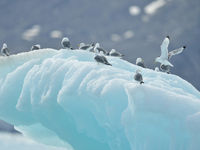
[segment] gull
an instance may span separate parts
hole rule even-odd
[[[141,67],[146,68],[144,64],[144,60],[143,59],[139,57],[139,58],[136,59],[136,65]]]
[[[85,43],[80,43],[79,45],[79,49],[84,50],[91,51],[91,53],[94,47],[94,43],[86,45]]]
[[[96,43],[94,47],[94,51],[95,53],[103,51],[101,52],[105,53],[103,54],[106,55],[109,53],[107,51],[102,48],[101,48],[99,43]]]
[[[111,51],[109,53],[110,56],[121,57],[125,56],[124,55],[118,52],[114,49],[111,49]]]
[[[41,48],[42,47],[38,44],[34,45],[31,47],[31,50],[37,50]]]
[[[3,43],[3,46],[1,50],[1,54],[4,56],[9,56],[10,55],[9,52],[8,48],[6,43]]]
[[[182,53],[182,52],[184,48],[185,50],[186,46],[184,46],[180,48],[173,50],[170,52],[168,52],[168,47],[170,40],[169,36],[166,36],[161,45],[161,56],[156,58],[155,61],[156,62],[162,63],[160,64],[163,65],[173,67],[173,66],[169,61],[170,58],[175,55]]]
[[[104,52],[100,52],[100,54],[98,54],[96,53],[94,58],[97,63],[101,63],[112,66],[108,61],[106,57],[102,54]]]
[[[64,37],[61,42],[61,44],[63,48],[67,48],[72,49],[69,39],[66,37]]]
[[[141,84],[145,83],[143,81],[142,73],[141,75],[140,70],[136,70],[136,72],[134,76],[134,79],[139,82],[141,83],[139,84]]]

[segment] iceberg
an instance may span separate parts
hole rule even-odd
[[[119,58],[107,56],[108,61],[113,65],[110,66],[99,64],[94,60],[95,53],[79,50],[71,50],[63,49],[59,50],[51,49],[42,49],[40,50],[21,53],[7,57],[0,57],[0,119],[4,120],[14,125],[16,129],[24,135],[42,143],[71,150],[162,150],[196,150],[200,149],[200,92],[194,88],[191,84],[177,76],[139,67]],[[134,74],[137,69],[141,70],[145,84],[141,85],[133,79]]]

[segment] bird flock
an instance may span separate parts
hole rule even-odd
[[[160,70],[157,66],[155,69],[155,71],[160,71],[165,72],[169,74],[170,72],[170,68],[174,66],[170,63],[170,61],[171,57],[178,54],[182,53],[186,46],[183,46],[177,49],[168,52],[168,46],[170,42],[170,37],[168,36],[166,36],[163,41],[161,45],[161,55],[155,59],[155,63],[160,63]],[[112,66],[112,64],[108,62],[106,56],[110,56],[122,58],[124,55],[114,49],[110,49],[112,50],[109,52],[102,48],[99,43],[93,43],[89,44],[81,43],[77,46],[79,50],[83,50],[95,53],[94,59],[99,65],[99,63]],[[75,49],[71,47],[71,45],[70,41],[68,37],[64,37],[61,42],[61,45],[64,49],[73,50]],[[141,84],[143,84],[144,83],[141,71],[139,70],[140,69],[136,70],[134,77],[135,80]],[[9,56],[10,55],[8,47],[6,43],[4,43],[1,50],[1,55],[5,56]],[[142,58],[137,58],[136,61],[136,65],[142,67],[142,68],[146,68],[144,61]],[[41,46],[38,44],[31,46],[31,51],[41,49]]]

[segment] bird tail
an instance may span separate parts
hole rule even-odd
[[[166,60],[162,63],[160,64],[168,65],[172,67],[174,66],[167,60]]]
[[[108,65],[112,66],[112,64],[108,63],[105,64]]]
[[[168,71],[167,74],[170,74],[170,71]]]
[[[7,51],[5,52],[6,56],[10,56],[9,52]]]
[[[145,82],[141,81],[140,84],[143,84]]]

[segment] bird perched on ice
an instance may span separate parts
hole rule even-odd
[[[84,43],[80,43],[79,45],[79,49],[90,51],[92,52],[95,45],[94,43],[90,44],[87,44],[87,45]]]
[[[187,48],[184,46],[180,48],[173,50],[170,52],[168,52],[168,47],[170,40],[169,36],[166,36],[161,45],[161,56],[156,58],[155,61],[156,62],[162,63],[160,64],[163,65],[173,67],[173,66],[169,61],[170,58],[175,55],[182,53],[183,49]]]
[[[139,82],[141,83],[139,84],[141,84],[145,83],[143,81],[142,73],[141,75],[140,70],[136,70],[136,72],[134,76],[134,79]]]
[[[1,50],[1,54],[4,56],[9,56],[10,55],[9,52],[8,48],[6,43],[4,43]]]
[[[66,37],[64,37],[61,42],[61,44],[63,48],[67,48],[72,49],[71,46],[69,39]]]
[[[31,47],[32,52],[34,50],[37,50],[41,48],[42,47],[38,44],[34,45]]]
[[[136,65],[141,67],[146,68],[144,64],[144,60],[141,58],[137,58],[136,61]]]
[[[111,51],[109,53],[110,56],[121,57],[125,56],[124,55],[118,52],[114,49],[111,49]]]
[[[78,44],[78,49],[80,49],[86,45],[85,43],[81,42],[82,43]]]
[[[112,66],[108,61],[106,57],[103,55],[101,54],[104,52],[100,52],[100,54],[96,54],[94,58],[97,63],[101,63]]]
[[[94,52],[97,53],[103,52],[105,54],[103,55],[108,55],[108,52],[102,48],[101,48],[99,43],[96,43],[94,47]]]

